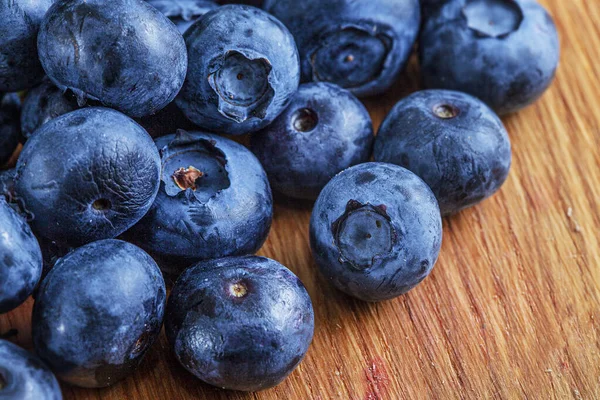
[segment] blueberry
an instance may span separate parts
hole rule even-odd
[[[4,171],[0,171],[0,195],[4,197],[7,202],[12,203],[15,199],[15,195],[14,182],[16,173],[16,169],[12,168]]]
[[[301,85],[288,108],[269,126],[251,137],[251,148],[261,162],[269,177],[273,189],[291,197],[315,200],[322,189],[334,175],[349,167],[366,161],[370,158],[373,141],[373,131],[371,119],[366,109],[349,91],[328,83],[312,83]]]
[[[31,223],[34,231],[63,245],[77,246],[93,241],[117,236],[137,222],[150,208],[159,188],[160,158],[156,147],[144,129],[123,114],[106,108],[86,108],[63,115],[43,125],[26,143],[17,164],[16,193],[23,203],[25,210],[33,216]]]
[[[47,122],[57,117],[72,111],[79,109],[76,99],[71,95],[63,93],[63,91],[59,89],[46,78],[36,87],[29,91],[23,105],[21,116],[21,125],[23,138],[27,141],[34,131]]]
[[[162,162],[161,184],[157,198],[147,215],[124,236],[158,258],[162,269],[175,274],[196,261],[233,255],[242,255],[256,252],[263,244],[268,234],[272,219],[272,196],[266,174],[253,154],[240,144],[216,135],[193,132],[180,131],[175,135],[164,136],[156,140],[156,145],[160,151]]]
[[[424,182],[410,171],[395,165],[383,163],[364,163],[350,168],[337,175],[324,188],[315,204],[310,221],[310,242],[313,255],[323,275],[342,291],[356,298],[367,301],[378,301],[390,299],[405,293],[413,288],[429,275],[438,257],[442,238],[442,226],[439,208],[434,195]]]
[[[185,271],[176,282],[168,302],[165,326],[168,339],[180,363],[195,376],[212,385],[227,389],[254,391],[270,388],[280,383],[293,371],[303,358],[312,340],[314,328],[314,315],[311,300],[301,281],[289,270],[274,260],[252,256],[213,260],[199,263]]]
[[[42,269],[42,256],[39,245],[26,221],[13,210],[1,196],[0,198],[0,314],[8,312],[22,304],[32,293],[40,280]],[[0,400],[3,394],[0,390]]]
[[[147,2],[172,20],[182,34],[199,18],[208,12],[218,7],[218,5],[212,1],[204,0],[147,0]]]
[[[478,97],[500,114],[510,113],[526,107],[540,97],[552,82],[559,60],[559,43],[557,31],[552,18],[540,4],[533,0],[450,0],[434,8],[426,20],[420,38],[420,59],[424,84],[428,87],[462,91]]]
[[[34,355],[19,347],[5,340],[0,339],[0,400],[62,400],[62,395],[58,382],[52,373],[43,362]]]
[[[507,132],[501,121],[493,111],[481,101],[465,93],[441,90],[428,90],[415,93],[399,102],[386,117],[379,130],[375,146],[374,157],[375,161],[393,163],[407,168],[423,179],[431,188],[438,200],[442,215],[451,215],[476,204],[495,193],[502,186],[508,175],[511,164],[511,146]]]
[[[300,52],[303,82],[314,81],[323,81],[337,84],[352,91],[355,95],[362,96],[372,95],[384,92],[392,85],[407,61],[418,33],[420,21],[419,0],[374,0],[368,1],[342,0],[301,1],[293,0],[266,0],[264,8],[282,21],[290,30],[294,36]]]
[[[38,57],[37,46],[37,37],[40,25],[45,14],[52,4],[54,0],[2,0],[0,6],[0,92],[14,92],[30,88],[39,82],[43,78],[44,73]]]
[[[74,385],[85,387],[104,387],[115,383],[130,374],[141,362],[145,354],[160,333],[164,313],[166,294],[165,284],[159,269],[150,256],[132,244],[117,240],[108,239],[85,245],[63,257],[49,273],[42,283],[34,305],[32,321],[32,336],[36,352],[62,380]]]
[[[99,101],[109,107],[117,109],[132,117],[139,117],[155,113],[172,101],[182,86],[187,68],[187,56],[183,39],[174,25],[161,13],[142,0],[113,0],[109,2],[102,0],[58,0],[50,9],[41,26],[38,41],[40,59],[46,72],[53,82],[61,89],[71,89],[82,100],[89,99]]]
[[[0,167],[8,162],[18,145],[21,131],[20,123],[21,103],[17,94],[6,94],[3,96],[0,92]]]
[[[242,134],[259,130],[269,124],[284,110],[299,84],[299,62],[298,53],[292,36],[282,23],[262,10],[253,7],[240,5],[230,5],[220,7],[208,13],[184,33],[190,61],[186,80],[176,102],[190,120],[202,128],[221,133]]]

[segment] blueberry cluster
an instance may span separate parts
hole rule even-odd
[[[509,135],[497,114],[517,111],[535,101],[550,85],[559,61],[558,36],[550,15],[534,0],[272,0],[248,2],[263,9],[237,4],[223,5],[203,0],[5,0],[0,7],[0,165],[17,165],[0,173],[0,313],[10,312],[34,293],[32,333],[36,356],[0,339],[0,399],[62,399],[56,378],[81,387],[107,387],[129,375],[140,363],[164,326],[174,355],[187,370],[206,383],[233,390],[256,391],[280,384],[301,362],[313,338],[314,314],[310,296],[296,275],[274,260],[255,256],[267,238],[273,218],[273,189],[282,201],[292,198],[315,202],[310,223],[310,245],[317,266],[335,288],[367,302],[392,299],[414,288],[432,272],[442,246],[442,220],[495,194],[506,181],[512,161]],[[408,62],[417,40],[424,89],[400,100],[386,117],[375,138],[370,115],[357,97],[385,94]],[[176,278],[168,301],[165,281]],[[235,137],[250,133],[247,148]]]

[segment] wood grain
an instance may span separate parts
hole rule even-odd
[[[63,386],[65,399],[341,399],[364,400],[399,399],[600,399],[600,233],[600,31],[600,2],[593,0],[544,0],[559,26],[562,45],[562,62],[554,85],[535,106],[505,119],[513,143],[514,161],[511,175],[501,192],[481,205],[444,221],[444,241],[440,259],[430,277],[408,295],[380,304],[362,304],[335,291],[320,277],[312,260],[307,239],[311,204],[278,201],[272,233],[260,254],[277,259],[298,274],[310,292],[316,311],[316,336],[305,361],[282,385],[262,393],[248,394],[221,391],[202,384],[176,364],[163,335],[147,357],[141,369],[126,381],[105,390],[86,390]],[[399,98],[418,88],[417,67],[413,64],[388,96],[366,101],[376,126]],[[15,328],[19,333],[12,340],[30,349],[30,322],[31,299],[22,308],[0,318],[0,333]]]

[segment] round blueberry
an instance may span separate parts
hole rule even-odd
[[[109,107],[117,109],[132,117],[139,117],[156,113],[172,101],[182,86],[187,68],[187,56],[183,39],[174,25],[161,13],[142,0],[113,0],[109,2],[102,0],[58,0],[50,9],[41,26],[38,41],[40,60],[50,79],[61,89],[71,89],[79,98],[80,102],[89,99],[99,101]]]
[[[379,301],[394,298],[409,291],[429,275],[438,257],[442,238],[442,226],[439,208],[433,193],[422,180],[411,172],[399,166],[383,163],[366,163],[349,168],[332,179],[322,191],[314,207],[310,223],[310,240],[313,255],[322,273],[335,287],[352,296],[365,301]]]
[[[249,150],[235,142],[216,135],[194,132],[179,131],[176,135],[163,136],[155,141],[160,152],[162,165],[160,190],[154,203],[147,215],[126,234],[127,239],[138,245],[159,259],[159,264],[165,271],[177,273],[192,263],[197,261],[233,255],[253,254],[262,246],[270,229],[273,211],[271,190],[266,175],[259,162]]]
[[[285,108],[298,87],[299,79],[299,62],[298,53],[292,36],[282,23],[262,10],[253,7],[240,5],[221,6],[208,13],[190,28],[184,35],[188,50],[190,63],[185,83],[176,101],[188,118],[200,127],[221,133],[242,134],[257,131],[272,122]]]
[[[54,0],[5,0],[0,2],[0,92],[14,92],[27,89],[38,83],[43,78],[44,73],[38,57],[37,44],[38,31],[45,14],[52,4]]]
[[[22,136],[26,141],[32,135],[34,131],[47,122],[57,117],[80,108],[77,103],[76,99],[72,96],[64,93],[47,79],[45,79],[36,87],[29,91],[23,103],[21,118]]]
[[[365,107],[349,91],[328,83],[311,83],[301,85],[288,108],[270,125],[263,130],[253,135],[251,139],[251,148],[261,162],[267,173],[273,189],[291,197],[315,200],[321,190],[334,175],[351,166],[367,161],[370,157],[374,138],[371,119]]]
[[[21,105],[20,99],[16,93],[2,95],[0,92],[0,167],[8,162],[18,145],[21,132],[21,127],[20,123]]]
[[[42,270],[42,256],[39,244],[26,221],[13,210],[6,202],[3,197],[0,197],[0,314],[8,312],[22,304],[32,293],[40,280]]]
[[[348,89],[358,96],[374,95],[386,91],[394,82],[410,56],[420,26],[420,9],[418,0],[373,0],[369,1],[339,0],[305,1],[289,0],[266,0],[264,8],[282,21],[290,30],[294,36],[300,52],[303,82],[314,81],[331,82]]]
[[[537,100],[552,82],[559,62],[559,43],[557,31],[552,18],[540,4],[533,0],[449,0],[432,8],[424,24],[420,37],[420,51],[421,73],[424,83],[427,87],[462,91],[478,97],[500,114],[518,111]]]
[[[130,374],[141,362],[146,352],[157,338],[161,330],[166,298],[165,284],[160,271],[152,258],[136,246],[122,241],[109,239],[92,243],[79,248],[60,259],[41,284],[34,306],[32,321],[32,335],[36,352],[62,380],[74,385],[85,387],[105,387],[113,384]]]
[[[423,179],[431,188],[438,200],[442,215],[451,215],[476,204],[495,193],[506,180],[511,166],[511,147],[508,134],[501,121],[491,109],[478,99],[464,93],[441,90],[428,90],[415,93],[399,102],[386,117],[379,130],[375,145],[374,157],[375,161],[393,163],[407,168]]]
[[[147,0],[147,2],[168,17],[177,27],[182,34],[198,19],[208,12],[218,7],[218,4],[212,1],[204,0]]]
[[[101,239],[116,237],[137,222],[149,210],[159,188],[160,168],[160,158],[156,147],[144,129],[123,114],[113,110],[102,108],[86,108],[63,115],[45,124],[26,142],[17,165],[16,192],[26,211],[32,215],[32,228],[41,235],[65,245],[75,246]]]
[[[256,391],[273,387],[282,381],[293,371],[303,358],[312,340],[314,328],[314,315],[311,300],[301,281],[289,270],[274,260],[253,256],[227,258],[199,263],[185,271],[176,282],[169,299],[165,324],[167,336],[178,360],[186,369],[203,381],[221,388],[248,391]]]
[[[43,362],[34,355],[19,347],[5,340],[0,339],[0,400],[62,400],[62,395],[58,382],[52,373]]]

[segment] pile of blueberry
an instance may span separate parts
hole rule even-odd
[[[0,164],[6,164],[20,142],[24,144],[15,167],[0,173],[0,314],[14,309],[34,293],[32,331],[36,356],[0,339],[0,399],[61,399],[57,378],[82,387],[105,387],[132,373],[158,336],[164,321],[171,348],[182,365],[204,382],[227,389],[254,391],[276,386],[299,365],[313,339],[314,315],[311,300],[300,279],[275,260],[254,256],[268,236],[273,216],[273,190],[285,197],[315,201],[310,224],[310,245],[322,275],[343,292],[367,302],[390,299],[407,292],[428,276],[437,260],[442,240],[442,219],[491,197],[506,180],[511,164],[511,145],[498,114],[517,111],[535,101],[550,85],[559,61],[558,36],[550,15],[534,0],[266,0],[261,9],[246,5],[225,5],[199,0],[0,0],[0,139]],[[400,100],[383,122],[375,138],[369,114],[357,97],[382,95],[396,82],[417,42],[424,89]],[[178,277],[168,300],[164,276]],[[250,135],[247,146],[221,135]]]

